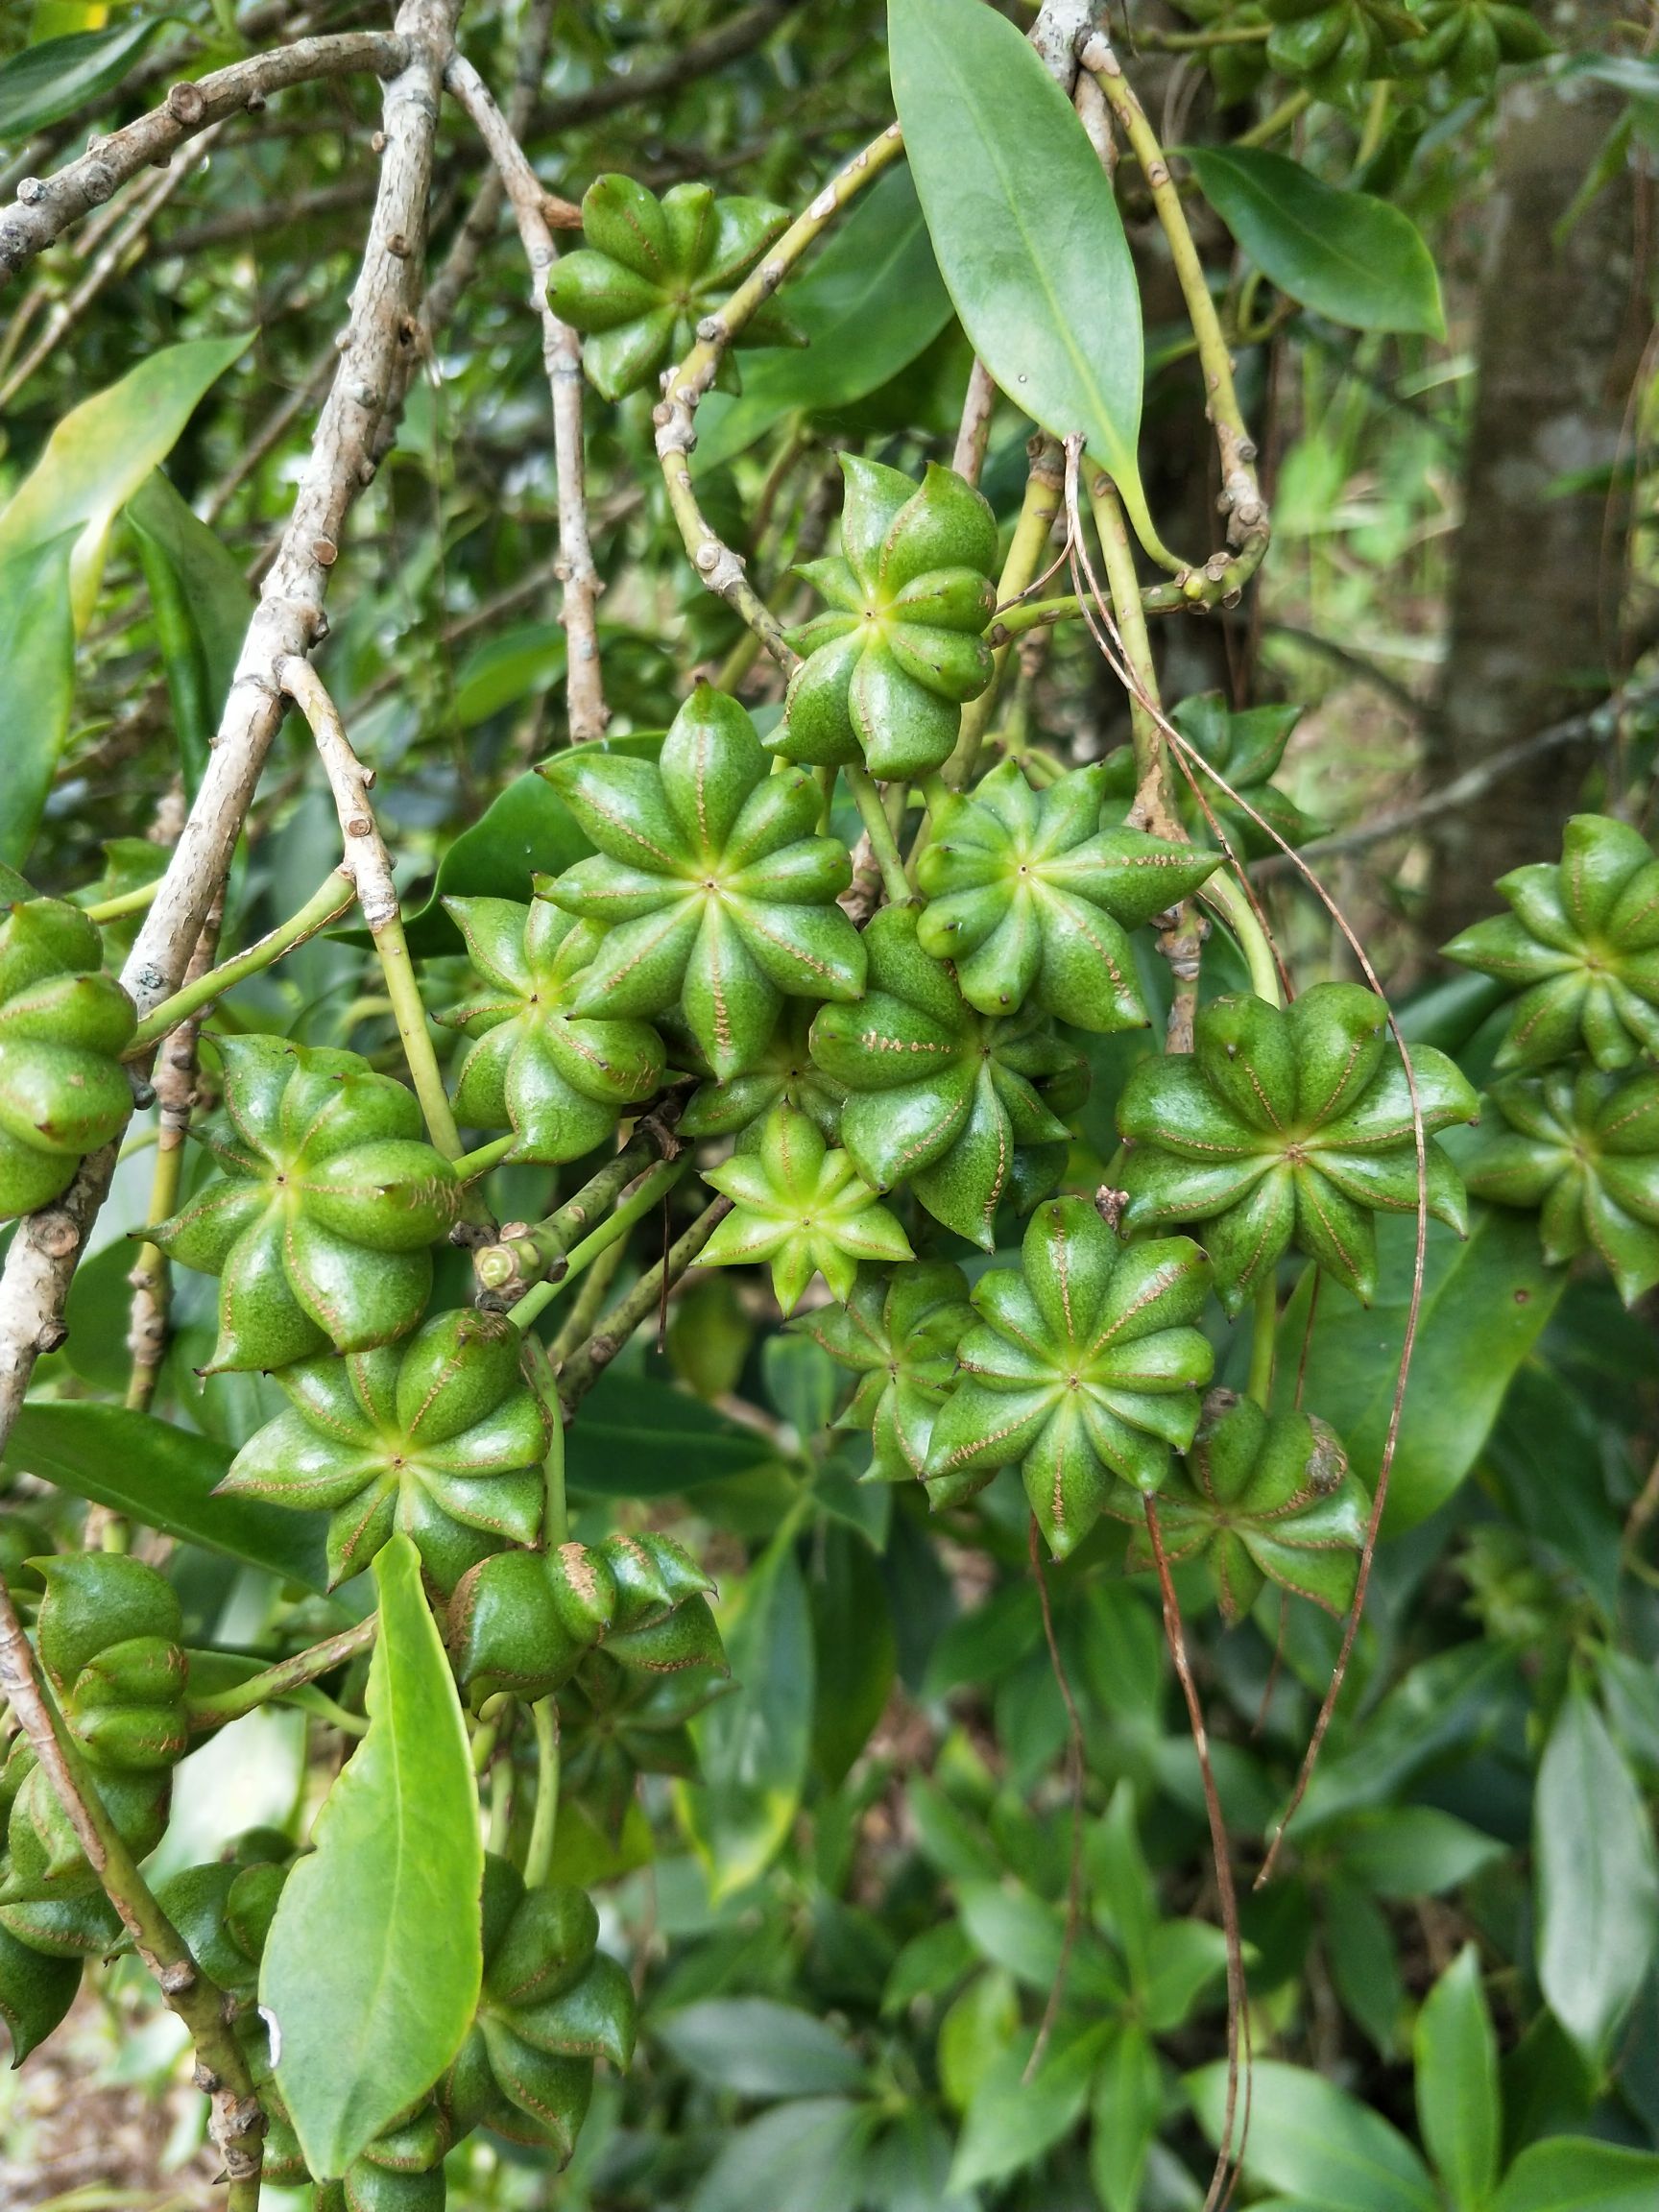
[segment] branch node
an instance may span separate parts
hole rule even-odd
[[[39,178],[26,177],[19,180],[16,190],[16,200],[28,205],[36,204],[46,197],[47,186]]]
[[[177,121],[188,127],[200,121],[204,108],[204,96],[196,84],[181,81],[172,86],[167,95],[166,106],[169,112]]]

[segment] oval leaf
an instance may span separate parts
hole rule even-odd
[[[284,1889],[264,1954],[259,1999],[277,2025],[276,2079],[308,2165],[317,2179],[338,2178],[376,2134],[423,2095],[455,2056],[473,2017],[481,1982],[480,1895],[483,1867],[475,1788],[464,1722],[449,1667],[424,1597],[415,1546],[398,1533],[374,1557],[380,1622],[367,1689],[368,1733],[332,1789],[313,1830],[314,1850],[299,1862]]]
[[[118,86],[164,20],[152,18],[115,27],[45,39],[25,48],[0,67],[0,140],[15,141],[55,122]]]
[[[172,448],[207,389],[252,343],[249,335],[222,339],[189,341],[150,354],[122,379],[74,407],[55,427],[38,461],[0,515],[0,563],[73,529],[80,534],[70,563],[70,597],[77,634],[84,629],[96,597],[112,519]]]
[[[1353,328],[1445,336],[1439,279],[1427,246],[1410,219],[1398,208],[1368,194],[1326,185],[1296,161],[1257,148],[1190,147],[1182,150],[1206,197],[1238,244],[1276,287],[1308,308]]]
[[[34,840],[57,761],[67,735],[73,694],[74,634],[71,617],[69,573],[76,534],[66,531],[0,560],[0,662],[7,674],[5,770],[0,776],[0,861],[21,867]]]
[[[320,1594],[328,1583],[324,1540],[326,1516],[284,1510],[253,1500],[215,1496],[215,1487],[228,1472],[232,1452],[217,1440],[136,1410],[84,1400],[28,1404],[19,1411],[5,1447],[5,1464],[34,1473],[69,1493],[100,1503],[144,1526],[261,1568]]]
[[[159,469],[153,470],[126,506],[126,519],[135,539],[151,601],[180,751],[186,792],[193,797],[204,769],[254,606],[241,565]]]
[[[1143,543],[1155,544],[1136,460],[1143,372],[1141,307],[1133,265],[1111,184],[1069,100],[1015,26],[981,0],[889,0],[892,91],[941,274],[974,349],[1003,392],[1057,438],[1083,432],[1090,456],[1111,474]]]

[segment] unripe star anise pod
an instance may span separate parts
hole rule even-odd
[[[661,200],[630,177],[613,173],[596,178],[582,201],[585,248],[560,257],[547,276],[547,302],[561,319],[585,335],[582,366],[602,396],[614,400],[645,384],[690,348],[698,320],[717,306],[743,270],[785,228],[787,210],[747,196],[718,200],[709,184],[692,181],[674,185]],[[760,347],[803,342],[774,302],[765,302],[746,321],[740,342]],[[735,390],[735,373],[728,365],[721,381]]]
[[[180,1606],[172,1586],[154,1568],[124,1554],[82,1551],[35,1562],[46,1584],[36,1632],[40,1661],[68,1727],[76,1737],[108,1811],[130,1846],[140,1858],[156,1845],[165,1826],[170,1770],[188,1749],[187,1669]],[[82,1897],[101,1887],[50,1781],[20,1736],[6,1765],[9,1863],[0,1890],[0,1909]],[[75,1924],[17,1917],[8,1911],[4,1923],[12,1934],[46,1948],[78,1949]]]
[[[219,1490],[291,1507],[329,1512],[326,1549],[332,1585],[361,1571],[397,1528],[414,1540],[431,1583],[446,1594],[469,1567],[506,1542],[529,1544],[539,1531],[542,1505],[541,1463],[550,1438],[549,1415],[520,1374],[520,1334],[506,1316],[469,1309],[434,1315],[403,1345],[292,1362],[276,1376],[291,1404],[242,1446]]]
[[[573,1018],[569,1008],[603,933],[538,898],[528,905],[492,898],[445,900],[486,990],[438,1018],[474,1040],[459,1066],[453,1102],[458,1120],[467,1127],[514,1129],[513,1160],[550,1164],[580,1158],[610,1137],[623,1110],[651,1096],[661,1084],[664,1061],[662,1042],[643,1021]]]
[[[856,1390],[835,1426],[871,1431],[873,1451],[871,1479],[896,1482],[924,1477],[935,1420],[956,1372],[956,1346],[975,1320],[962,1270],[950,1262],[919,1262],[884,1272],[860,1268],[858,1283],[843,1305],[824,1307],[792,1322],[792,1330],[811,1336],[831,1358],[859,1376]]]
[[[1130,1201],[1124,1218],[1130,1231],[1179,1223],[1200,1223],[1223,1306],[1236,1314],[1293,1242],[1366,1304],[1375,1293],[1377,1266],[1373,1211],[1413,1211],[1417,1203],[1417,1165],[1409,1090],[1382,999],[1355,985],[1326,982],[1312,987],[1283,1011],[1249,994],[1219,998],[1197,1014],[1193,1053],[1143,1062],[1133,1070],[1118,1104],[1118,1129],[1131,1146],[1120,1176]],[[1461,1182],[1432,1132],[1477,1117],[1477,1095],[1453,1062],[1429,1046],[1416,1046],[1411,1062],[1425,1131],[1429,1206],[1435,1215],[1462,1234],[1466,1214]]]
[[[1171,1565],[1201,1555],[1208,1568],[1223,1619],[1231,1626],[1246,1614],[1266,1581],[1341,1616],[1352,1602],[1369,1510],[1368,1495],[1350,1471],[1340,1441],[1326,1422],[1295,1410],[1271,1417],[1256,1403],[1220,1388],[1207,1397],[1198,1432],[1182,1467],[1173,1472],[1157,1498],[1161,1541]],[[1155,1564],[1143,1514],[1136,1511],[1126,1562],[1133,1572]]]
[[[271,1036],[223,1038],[227,1135],[209,1140],[224,1170],[186,1208],[147,1234],[176,1260],[220,1278],[219,1334],[207,1371],[277,1368],[328,1348],[357,1351],[388,1343],[416,1325],[433,1280],[430,1247],[456,1220],[462,1192],[448,1163],[422,1138],[421,1113],[412,1094],[349,1052],[300,1046]]]
[[[1471,1193],[1489,1202],[1539,1210],[1544,1257],[1549,1264],[1563,1262],[1591,1247],[1603,1259],[1626,1306],[1659,1282],[1659,1074],[1645,1072],[1623,1076],[1558,1069],[1538,1077],[1510,1076],[1495,1082],[1485,1095],[1494,1109],[1460,1154],[1459,1164]]]
[[[1199,846],[1214,846],[1217,829],[1234,854],[1251,859],[1278,850],[1276,838],[1292,847],[1310,835],[1313,827],[1293,801],[1272,782],[1300,714],[1299,708],[1272,705],[1233,711],[1220,691],[1192,695],[1171,711],[1175,728],[1225,779],[1237,800],[1198,769],[1196,794],[1184,776],[1178,777],[1177,807],[1190,835]],[[1140,782],[1133,747],[1125,744],[1101,762],[1104,794],[1127,807]]]
[[[581,750],[557,757],[544,770],[599,853],[553,878],[539,878],[538,891],[565,911],[606,926],[606,933],[569,1001],[571,1014],[645,1019],[677,1007],[717,1077],[738,1074],[763,1052],[784,998],[856,1000],[866,976],[863,941],[835,902],[851,879],[851,856],[839,840],[816,834],[822,798],[812,778],[798,769],[774,775],[746,710],[705,684],[680,709],[656,763]]]
[[[1496,885],[1514,911],[1475,925],[1443,948],[1447,956],[1521,991],[1495,1062],[1499,1070],[1542,1067],[1585,1048],[1599,1069],[1613,1070],[1628,1066],[1642,1053],[1659,1053],[1659,867],[1645,838],[1626,823],[1589,813],[1568,821],[1561,862],[1530,864],[1510,872]]]
[[[1505,0],[1427,0],[1416,12],[1424,27],[1423,36],[1400,41],[1390,56],[1404,75],[1444,74],[1453,90],[1464,98],[1481,97],[1489,90],[1500,65],[1540,60],[1554,50],[1549,33],[1524,7],[1505,4]]]
[[[821,1273],[835,1298],[851,1294],[859,1262],[895,1262],[914,1258],[901,1223],[861,1178],[847,1151],[830,1150],[812,1120],[784,1103],[768,1115],[757,1149],[735,1154],[720,1167],[704,1170],[705,1183],[734,1201],[734,1209],[718,1226],[701,1257],[703,1265],[769,1263],[775,1296],[785,1314],[792,1311],[815,1273]]]
[[[996,522],[983,495],[953,471],[930,463],[922,486],[886,466],[843,453],[842,556],[806,563],[799,571],[829,603],[829,611],[793,633],[792,640],[806,657],[788,685],[785,721],[768,742],[771,749],[793,760],[822,765],[863,761],[873,775],[885,779],[923,775],[943,765],[956,744],[963,704],[985,690],[994,661],[982,634],[995,610]]]
[[[79,909],[61,901],[34,897],[20,876],[0,866],[0,1221],[34,1212],[60,1195],[68,1187],[81,1158],[116,1136],[132,1111],[132,1093],[118,1057],[132,1038],[136,1017],[130,998],[103,969],[99,930]]]
[[[450,2124],[434,2099],[430,2097],[379,2133],[349,2167],[342,2180],[314,2184],[314,2212],[443,2212],[447,2199],[442,2162],[454,2141]],[[302,2185],[312,2180],[275,2080],[256,2080],[267,2121],[261,2178],[279,2186]]]
[[[1218,855],[1125,829],[1100,830],[1102,774],[1098,767],[1072,771],[1040,793],[1031,789],[1016,760],[1003,761],[968,795],[952,795],[938,806],[919,864],[919,882],[928,901],[917,927],[924,951],[953,962],[962,996],[983,1015],[1011,1014],[1029,1002],[1076,1026],[1100,1033],[1144,1025],[1148,1020],[1126,932],[1186,897],[1214,872]]]
[[[636,2004],[629,1976],[618,1960],[598,1949],[598,1914],[585,1891],[560,1883],[529,1890],[509,1862],[493,1854],[486,1856],[483,1899],[484,1975],[478,2008],[459,2053],[440,2083],[436,2100],[454,2140],[484,2125],[511,2140],[553,2150],[561,2165],[570,2156],[590,2098],[595,2058],[604,2056],[618,2070],[627,2066],[635,2044]]]
[[[1020,1465],[1030,1505],[1056,1558],[1068,1555],[1091,1529],[1122,1482],[1144,1494],[1160,1491],[1169,1473],[1171,1451],[1190,1444],[1214,1359],[1209,1340],[1196,1326],[1211,1283],[1210,1262],[1191,1239],[1177,1237],[1123,1247],[1087,1201],[1067,1197],[1040,1205],[1025,1230],[1020,1270],[993,1269],[970,1292],[979,1319],[958,1345],[960,1377],[935,1420],[926,1465],[928,1486],[940,1503],[967,1494],[1005,1465]]]
[[[841,1123],[842,1142],[862,1177],[880,1192],[903,1184],[947,1227],[988,1251],[994,1248],[994,1218],[1014,1176],[1016,1148],[1066,1144],[1070,1133],[1048,1101],[1070,1112],[1087,1092],[1086,1063],[1057,1039],[1035,1009],[1005,1020],[985,1017],[967,1003],[950,970],[922,950],[913,907],[884,907],[863,933],[870,965],[870,988],[858,1005],[822,1008],[810,1032],[813,1059],[849,1092]]]
[[[813,1008],[803,1001],[786,1002],[767,1046],[744,1071],[722,1081],[708,1079],[692,1094],[676,1124],[680,1136],[696,1139],[733,1135],[739,1152],[756,1148],[768,1113],[784,1103],[808,1116],[828,1142],[836,1142],[845,1091],[813,1063],[808,1046]],[[685,1065],[697,1056],[689,1046],[677,1048],[676,1066]]]
[[[252,1997],[271,1922],[293,1862],[293,1844],[278,1831],[255,1828],[234,1839],[218,1861],[179,1869],[156,1887],[157,1900],[199,1965],[224,1990],[242,2001]]]

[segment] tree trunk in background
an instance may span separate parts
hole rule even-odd
[[[1612,465],[1626,436],[1625,409],[1649,325],[1645,297],[1633,296],[1637,254],[1636,189],[1627,172],[1598,195],[1558,246],[1552,235],[1622,112],[1619,97],[1581,81],[1552,87],[1535,79],[1510,88],[1502,104],[1477,340],[1478,387],[1452,601],[1450,642],[1430,772],[1438,782],[1603,696],[1615,680],[1626,506],[1603,488],[1551,496],[1557,479]],[[1442,827],[1427,924],[1436,944],[1492,906],[1491,879],[1520,863],[1553,856],[1560,822],[1577,806],[1585,755],[1567,748],[1503,781]]]

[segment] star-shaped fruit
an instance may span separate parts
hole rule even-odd
[[[1316,984],[1283,1011],[1249,994],[1219,998],[1198,1013],[1192,1054],[1144,1061],[1132,1071],[1118,1105],[1118,1129],[1130,1146],[1120,1178],[1131,1198],[1124,1219],[1130,1231],[1201,1222],[1223,1307],[1236,1314],[1292,1242],[1367,1304],[1375,1291],[1377,1264],[1372,1211],[1407,1212],[1417,1205],[1417,1166],[1409,1091],[1382,999],[1355,985]],[[1439,1051],[1419,1046],[1411,1056],[1427,1142],[1428,1195],[1431,1213],[1462,1234],[1466,1216],[1462,1184],[1432,1132],[1478,1117],[1477,1095],[1456,1067]]]
[[[932,832],[919,862],[919,882],[928,901],[919,922],[919,943],[933,958],[952,960],[964,998],[984,1015],[1012,1014],[1028,1001],[1082,1029],[1108,1032],[1144,1025],[1148,1020],[1126,932],[1188,896],[1214,871],[1217,854],[1125,829],[1100,830],[1102,773],[1098,766],[1072,771],[1040,793],[1032,790],[1016,760],[1004,760],[968,795],[950,795],[934,807]]]
[[[1029,1503],[1056,1558],[1068,1555],[1094,1525],[1121,1481],[1145,1494],[1160,1491],[1169,1473],[1171,1449],[1185,1450],[1191,1442],[1214,1358],[1209,1340],[1196,1326],[1212,1280],[1209,1261],[1187,1238],[1163,1238],[1124,1247],[1084,1199],[1059,1198],[1039,1206],[1024,1234],[1020,1270],[993,1269],[970,1292],[979,1319],[957,1348],[961,1376],[935,1420],[926,1472],[934,1496],[959,1496],[965,1479],[983,1479],[1004,1465],[1020,1465]]]
[[[332,1347],[354,1352],[388,1343],[418,1322],[432,1286],[431,1246],[457,1219],[462,1190],[448,1163],[421,1137],[421,1113],[412,1094],[349,1052],[295,1046],[278,1037],[246,1036],[221,1039],[228,1135],[208,1139],[223,1169],[185,1209],[147,1234],[176,1261],[220,1278],[219,1334],[207,1371],[275,1369]]]
[[[830,1142],[837,1139],[844,1090],[812,1062],[808,1040],[814,1008],[803,1001],[791,1001],[783,1007],[768,1045],[746,1070],[724,1081],[707,1080],[693,1093],[676,1125],[680,1134],[690,1139],[734,1135],[739,1151],[754,1148],[767,1114],[783,1102],[806,1114]],[[680,1047],[675,1065],[692,1065],[700,1055]]]
[[[733,1201],[734,1209],[717,1227],[702,1257],[703,1265],[769,1263],[775,1294],[785,1314],[792,1311],[815,1273],[821,1273],[835,1297],[845,1300],[852,1293],[859,1262],[893,1262],[914,1258],[902,1225],[861,1177],[847,1151],[830,1149],[813,1120],[786,1103],[773,1109],[762,1125],[758,1145],[704,1173],[705,1182]]]
[[[982,494],[953,471],[930,463],[921,487],[893,469],[844,452],[841,461],[846,485],[840,556],[804,564],[800,571],[830,608],[794,633],[791,640],[806,657],[788,685],[785,721],[768,743],[791,760],[821,764],[863,762],[881,779],[918,776],[942,766],[957,742],[961,705],[983,691],[993,672],[992,653],[981,635],[995,611],[996,522]]]
[[[1542,1067],[1585,1048],[1599,1069],[1617,1070],[1645,1053],[1659,1053],[1659,864],[1640,831],[1611,817],[1584,814],[1568,821],[1561,861],[1523,866],[1501,878],[1497,886],[1514,911],[1472,926],[1444,948],[1447,956],[1520,991],[1495,1062],[1499,1069]]]
[[[815,780],[799,769],[773,774],[749,716],[737,702],[702,684],[677,714],[656,762],[580,750],[556,757],[543,769],[599,853],[537,887],[561,909],[605,926],[605,934],[568,1002],[576,1018],[645,1019],[677,1007],[717,1077],[740,1074],[764,1052],[783,998],[856,1000],[866,976],[863,942],[835,901],[851,880],[851,856],[841,841],[815,833],[822,801]]]
[[[711,186],[691,180],[673,186],[661,200],[631,177],[613,173],[597,177],[582,199],[585,248],[560,257],[547,276],[547,299],[556,315],[584,335],[583,365],[592,384],[610,400],[639,388],[690,348],[698,320],[717,306],[739,274],[785,227],[788,211],[749,196],[717,199]],[[793,325],[774,302],[765,302],[746,321],[739,343],[766,346],[802,342]],[[724,380],[734,389],[734,372]]]
[[[1066,1143],[1070,1134],[1045,1094],[1070,1112],[1087,1092],[1082,1057],[1058,1040],[1035,1008],[1006,1020],[985,1017],[966,1001],[950,970],[922,950],[915,908],[887,906],[875,916],[863,934],[870,966],[870,989],[857,1005],[824,1007],[810,1032],[813,1059],[849,1092],[842,1115],[842,1140],[860,1174],[879,1191],[906,1184],[935,1219],[988,1251],[994,1248],[993,1218],[1013,1176],[1016,1148]]]
[[[644,1021],[571,1017],[569,1006],[604,932],[538,899],[527,905],[492,898],[445,900],[487,990],[438,1018],[474,1039],[458,1070],[453,1105],[460,1123],[476,1129],[511,1126],[517,1139],[511,1159],[550,1165],[580,1158],[611,1136],[622,1112],[653,1095],[662,1080],[664,1046]]]
[[[1337,1614],[1345,1613],[1354,1597],[1370,1500],[1349,1468],[1340,1441],[1328,1423],[1297,1410],[1271,1417],[1256,1403],[1220,1388],[1208,1395],[1192,1448],[1158,1495],[1160,1536],[1172,1565],[1202,1555],[1209,1570],[1223,1619],[1231,1626],[1246,1614],[1266,1581]],[[1154,1564],[1143,1514],[1135,1509],[1127,1563],[1133,1572]]]
[[[1509,1076],[1496,1081],[1485,1095],[1497,1111],[1460,1152],[1459,1164],[1470,1192],[1490,1202],[1540,1210],[1544,1258],[1554,1265],[1593,1247],[1606,1264],[1626,1306],[1659,1282],[1659,1074],[1645,1072],[1623,1077],[1559,1068],[1540,1077]]]
[[[434,1587],[447,1595],[467,1569],[506,1542],[530,1545],[540,1530],[543,1499],[542,1462],[549,1442],[550,1419],[540,1398],[521,1379],[519,1333],[505,1315],[466,1308],[434,1315],[403,1345],[296,1362],[276,1374],[290,1404],[242,1446],[219,1490],[329,1515],[326,1548],[331,1586],[363,1570],[397,1528],[412,1537]]]
[[[1179,771],[1173,775],[1181,817],[1196,844],[1214,847],[1217,828],[1236,855],[1252,859],[1279,850],[1278,840],[1294,847],[1311,834],[1313,826],[1285,792],[1272,783],[1301,710],[1294,706],[1271,705],[1233,711],[1219,690],[1190,697],[1171,712],[1176,730],[1223,776],[1238,801],[1199,769],[1195,771],[1204,805]],[[1104,796],[1126,805],[1134,796],[1139,779],[1132,746],[1117,748],[1102,763]]]
[[[956,1373],[956,1346],[974,1319],[962,1271],[950,1262],[917,1262],[885,1273],[866,1268],[845,1303],[820,1308],[793,1322],[792,1329],[810,1335],[831,1358],[859,1376],[856,1389],[835,1426],[871,1431],[873,1448],[870,1479],[897,1482],[924,1477],[935,1418]]]
[[[135,1011],[124,989],[105,972],[98,929],[79,909],[63,901],[35,897],[15,872],[0,866],[0,1222],[43,1208],[67,1189],[81,1158],[116,1136],[132,1111],[132,1092],[119,1059],[135,1027]]]

